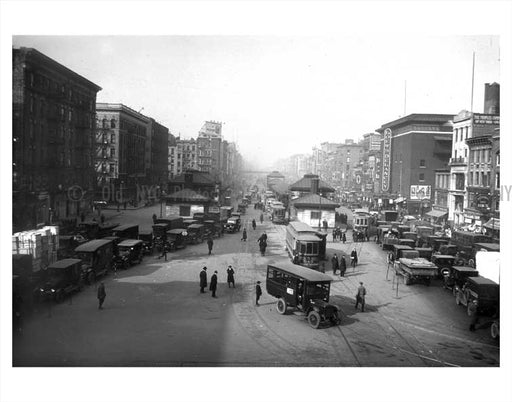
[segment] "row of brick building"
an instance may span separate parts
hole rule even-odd
[[[296,155],[281,161],[277,168],[292,180],[312,172],[333,186],[340,201],[355,201],[375,207],[400,209],[404,214],[421,215],[437,223],[449,223],[458,227],[465,226],[480,230],[484,227],[492,231],[499,230],[500,167],[499,134],[499,83],[485,84],[484,114],[465,111],[456,114],[411,114],[382,125],[373,133],[364,134],[362,141],[347,140],[343,143],[323,143],[309,155]]]
[[[35,227],[39,224],[71,221],[91,211],[94,201],[102,201],[115,204],[131,203],[135,206],[164,194],[172,187],[172,180],[189,170],[197,170],[209,175],[218,188],[234,185],[235,175],[240,169],[241,159],[235,144],[223,140],[221,123],[207,121],[199,132],[198,140],[182,140],[173,136],[167,127],[125,105],[117,103],[97,103],[96,96],[102,88],[35,49],[21,47],[13,50],[13,230]]]

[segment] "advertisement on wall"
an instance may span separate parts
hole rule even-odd
[[[426,198],[429,199],[431,198],[431,186],[429,185],[411,185],[410,188],[410,200],[421,200]]]
[[[388,128],[384,130],[383,143],[383,149],[382,172],[382,183],[381,187],[383,192],[389,191],[390,179],[391,157],[391,141],[392,133],[391,129]]]

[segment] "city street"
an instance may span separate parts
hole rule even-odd
[[[330,301],[339,306],[343,314],[340,326],[312,329],[304,318],[293,314],[279,315],[275,307],[276,300],[265,292],[266,264],[287,257],[284,245],[285,226],[274,225],[267,219],[253,231],[250,221],[261,213],[251,207],[243,217],[248,233],[247,242],[241,242],[241,232],[214,239],[213,254],[209,257],[206,242],[169,254],[167,263],[156,254],[144,258],[143,263],[105,278],[107,296],[103,310],[98,310],[95,284],[59,304],[40,305],[38,311],[25,319],[23,333],[14,338],[13,366],[303,366],[422,367],[457,366],[472,367],[499,367],[499,344],[491,339],[489,328],[484,325],[475,332],[468,331],[469,321],[465,308],[456,305],[453,295],[436,281],[429,287],[419,284],[406,286],[399,282],[398,289],[394,288],[391,274],[386,278],[386,254],[374,243],[332,242],[332,236],[328,236],[328,256],[325,266],[326,273],[333,277]],[[103,210],[108,221],[124,223],[138,223],[141,229],[150,229],[152,213],[160,214],[160,205],[125,211]],[[355,269],[349,267],[345,278],[331,275],[330,258],[334,252],[348,254],[356,246],[360,263]],[[213,271],[218,270],[219,285],[216,298],[199,292],[199,273],[204,265],[208,268],[208,285]],[[354,297],[359,281],[363,281],[368,292],[365,313],[354,309]],[[257,239],[265,230],[269,238],[266,256],[260,256]],[[226,281],[228,264],[234,266],[236,288],[228,288]],[[263,295],[259,307],[255,305],[255,283],[262,280]]]

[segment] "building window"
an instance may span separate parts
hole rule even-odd
[[[419,181],[422,182],[425,180],[425,175],[424,173],[420,173],[419,176]]]
[[[458,140],[458,135],[459,129],[455,129],[455,142],[459,141]]]
[[[469,127],[466,127],[465,130],[465,137],[466,141],[468,139]]]
[[[424,168],[426,167],[425,160],[421,159],[420,162],[420,167]]]
[[[114,133],[111,134],[110,142],[113,144],[116,142],[116,134]]]
[[[455,150],[454,153],[454,158],[457,159],[457,150]]]
[[[179,212],[180,216],[190,216],[191,214],[191,208],[190,206],[180,205],[179,208]]]
[[[102,128],[108,128],[107,124],[107,120],[105,117],[102,121]]]
[[[112,128],[116,128],[116,123],[115,119],[111,119],[110,126]]]
[[[321,212],[319,211],[311,211],[310,218],[311,219],[320,219],[321,217]]]
[[[500,166],[500,152],[497,152],[496,155],[496,166]]]
[[[113,158],[115,157],[115,148],[111,148],[110,151],[110,157]]]
[[[466,148],[465,147],[464,153],[464,157],[467,158],[468,149]]]
[[[498,189],[499,189],[500,185],[500,172],[496,172],[496,176],[494,177],[496,177],[495,188]]]
[[[479,172],[474,172],[474,185],[478,186],[479,184]]]
[[[110,173],[113,174],[115,173],[115,164],[110,164]]]

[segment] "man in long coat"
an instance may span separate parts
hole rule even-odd
[[[342,255],[341,254],[339,262],[340,274],[341,277],[344,277],[347,267],[345,257],[346,256]]]
[[[209,237],[208,238],[207,242],[208,250],[208,254],[211,255],[213,246],[213,240],[211,236]]]
[[[230,264],[227,270],[227,277],[228,287],[231,287],[231,284],[233,284],[233,288],[235,287],[234,272],[234,270]]]
[[[358,258],[356,249],[354,248],[352,252],[351,253],[351,266],[355,268],[358,262]]]
[[[333,274],[337,274],[336,273],[339,268],[339,263],[338,258],[336,254],[334,254],[331,260],[332,267],[333,273]]]
[[[205,293],[204,289],[207,287],[207,271],[206,273],[207,267],[203,267],[203,269],[200,273],[200,291],[201,293]]]
[[[210,284],[210,288],[209,288],[212,293],[212,297],[216,298],[217,280],[217,271],[215,271],[211,278]]]

